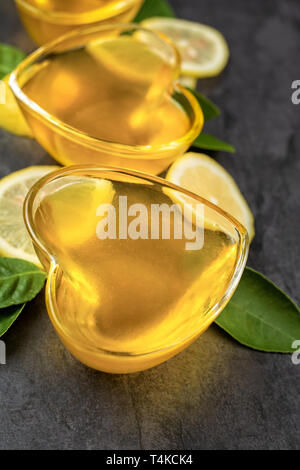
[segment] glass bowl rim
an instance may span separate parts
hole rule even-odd
[[[200,133],[204,124],[204,119],[203,112],[197,100],[192,93],[176,81],[174,90],[184,96],[189,103],[195,115],[193,122],[186,134],[179,138],[166,144],[156,145],[128,145],[102,139],[91,136],[89,134],[67,124],[49,113],[28,97],[24,92],[18,82],[21,76],[28,67],[33,65],[39,59],[64,42],[76,37],[78,37],[112,29],[125,30],[137,30],[144,31],[151,34],[157,38],[166,46],[168,46],[174,55],[176,63],[176,67],[180,67],[180,61],[179,54],[174,44],[164,36],[135,24],[130,23],[126,24],[111,24],[96,26],[90,26],[74,30],[41,47],[31,54],[10,74],[9,85],[14,95],[26,109],[31,114],[33,114],[46,125],[52,127],[66,138],[70,138],[78,144],[83,145],[91,149],[105,151],[111,154],[116,154],[129,158],[160,159],[161,155],[164,151],[176,149],[186,144],[190,144]]]
[[[86,12],[76,13],[67,12],[61,11],[62,12],[44,10],[35,5],[30,4],[27,0],[15,0],[17,5],[28,13],[36,17],[41,18],[45,21],[67,26],[68,25],[78,25],[78,26],[112,18],[127,11],[129,8],[133,7],[141,2],[141,0],[117,0],[110,10],[107,14],[103,14],[104,6]]]
[[[38,192],[49,183],[61,177],[90,172],[98,174],[102,172],[116,174],[122,174],[129,176],[135,177],[142,180],[178,191],[206,205],[229,221],[235,228],[239,236],[239,252],[232,277],[221,299],[211,308],[208,316],[198,329],[192,332],[187,336],[171,344],[159,349],[150,351],[134,353],[135,352],[121,352],[111,351],[100,348],[94,348],[81,344],[76,341],[76,347],[84,351],[95,353],[109,354],[113,356],[138,357],[153,355],[169,350],[181,344],[187,343],[203,331],[214,321],[224,308],[230,299],[236,289],[245,267],[247,259],[249,247],[249,239],[247,231],[244,226],[233,217],[219,207],[207,200],[175,184],[171,183],[160,177],[150,175],[140,172],[116,167],[92,165],[75,165],[62,168],[45,175],[32,186],[28,193],[24,202],[23,210],[25,225],[32,240],[39,250],[41,250],[48,260],[50,265],[46,287],[46,303],[50,310],[49,314],[58,329],[61,330],[66,337],[74,341],[73,337],[59,320],[58,310],[52,290],[56,277],[57,270],[60,266],[52,255],[48,252],[46,247],[41,242],[34,228],[33,211],[33,205]]]

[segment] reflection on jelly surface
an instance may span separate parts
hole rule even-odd
[[[37,66],[33,75],[24,86],[24,92],[45,110],[65,123],[93,137],[122,144],[137,145],[149,145],[166,144],[185,135],[190,126],[190,120],[182,108],[173,101],[168,92],[174,72],[172,64],[165,63],[161,57],[151,51],[147,45],[139,42],[128,36],[122,36],[118,38],[101,41],[96,44],[91,44],[85,49],[68,52],[48,59]],[[50,134],[52,130],[44,130]]]
[[[170,206],[175,203],[162,190],[140,185],[85,178],[65,178],[65,184],[44,197],[37,208],[34,220],[35,230],[59,266],[56,287],[57,320],[69,334],[69,346],[76,343],[84,344],[88,347],[123,353],[143,353],[157,350],[183,340],[197,331],[201,333],[201,324],[205,322],[210,309],[220,301],[230,282],[237,262],[238,248],[236,241],[221,231],[205,229],[203,248],[195,251],[186,251],[185,240],[171,238],[174,231],[174,221],[171,217],[171,235],[169,240],[115,239],[100,240],[95,232],[100,219],[95,215],[100,204],[113,204],[119,221],[119,195],[127,195],[128,206],[138,203],[150,208],[150,204],[166,204]],[[89,352],[82,350],[78,359],[90,365]],[[106,365],[93,363],[93,367],[107,371]],[[139,369],[148,367],[140,364]]]

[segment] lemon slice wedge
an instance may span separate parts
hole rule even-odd
[[[13,94],[8,85],[9,75],[0,80],[0,127],[14,134],[23,136],[32,137],[32,133],[21,111]]]
[[[250,209],[247,203],[234,180],[224,168],[212,158],[204,154],[189,152],[177,160],[170,168],[166,177],[167,180],[184,188],[204,198],[210,202],[218,206],[236,219],[247,229],[250,241],[252,240],[255,234],[254,223],[254,218]]]
[[[191,89],[195,90],[197,86],[197,78],[193,77],[190,77],[186,75],[181,75],[179,78],[179,82],[185,87],[187,87]]]
[[[86,49],[89,54],[103,67],[119,77],[134,83],[151,83],[158,79],[164,69],[167,67],[170,81],[172,78],[176,64],[174,61],[176,57],[168,57],[161,48],[161,40],[159,37],[155,43],[151,35],[149,39],[149,33],[145,32],[139,32],[132,36],[123,36],[93,41],[89,43]]]
[[[33,166],[13,173],[5,177],[0,180],[0,254],[3,256],[21,258],[36,264],[41,265],[36,255],[30,238],[27,232],[23,219],[23,203],[28,191],[36,181],[48,173],[60,168],[55,166]]]
[[[202,78],[214,76],[218,75],[225,67],[229,58],[229,47],[223,35],[217,30],[209,26],[202,24],[179,19],[154,17],[144,20],[141,24],[143,27],[163,33],[171,39],[176,46],[181,56],[181,73],[191,77]]]

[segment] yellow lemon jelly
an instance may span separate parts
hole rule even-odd
[[[84,170],[72,168],[56,172],[64,177],[50,179],[32,191],[27,200],[27,222],[40,258],[50,272],[47,287],[47,305],[51,320],[65,345],[81,361],[89,366],[106,372],[125,373],[149,368],[171,357],[189,344],[207,328],[232,294],[243,268],[247,250],[246,230],[200,200],[188,197],[189,211],[181,211],[179,201],[180,190],[171,189],[160,177],[153,180],[145,175],[105,170]],[[188,218],[193,237],[178,234],[179,221],[186,228]],[[203,218],[199,220],[193,216],[194,207],[203,209]],[[198,232],[204,237],[196,240]]]
[[[63,165],[93,163],[118,166],[140,170],[154,174],[161,172],[179,155],[183,153],[199,133],[203,124],[203,117],[200,107],[191,93],[176,84],[179,68],[178,57],[172,45],[168,43],[155,34],[133,27],[128,27],[118,35],[87,41],[86,45],[61,51],[51,54],[47,53],[40,58],[40,53],[17,71],[18,83],[22,83],[21,90],[12,85],[14,91],[37,140]]]
[[[15,0],[20,16],[29,34],[38,45],[44,44],[76,28],[86,25],[91,25],[104,24],[108,22],[113,23],[127,23],[133,19],[144,0]]]

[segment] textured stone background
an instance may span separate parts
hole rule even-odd
[[[242,347],[214,326],[182,354],[152,370],[129,376],[112,376],[90,370],[73,359],[60,343],[47,317],[42,294],[26,308],[16,325],[5,336],[8,351],[7,366],[0,366],[0,449],[99,449],[299,449],[300,433],[300,368],[292,365],[290,356],[260,353]],[[216,157],[235,177],[247,198],[256,217],[257,234],[251,249],[249,264],[265,273],[299,302],[300,258],[299,184],[300,176],[300,108],[291,104],[291,81],[300,78],[300,0],[172,0],[177,15],[212,25],[220,29],[228,39],[231,50],[231,63],[220,79],[200,85],[222,109],[224,114],[209,126],[214,133],[237,146],[237,155],[220,154]],[[33,141],[14,137],[0,130],[0,175],[34,164],[52,163],[52,159]],[[11,43],[29,50],[33,47],[22,28],[11,0],[3,0],[0,6],[0,41]]]

